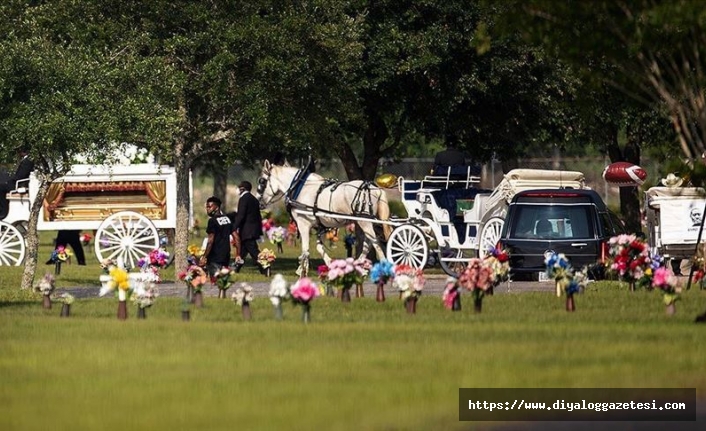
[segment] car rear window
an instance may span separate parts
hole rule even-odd
[[[509,238],[528,239],[546,239],[550,240],[575,239],[589,239],[594,237],[594,230],[592,218],[593,208],[591,204],[555,205],[529,204],[516,204],[514,209],[512,222],[509,234]]]

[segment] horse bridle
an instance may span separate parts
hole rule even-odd
[[[269,184],[269,178],[271,174],[271,170],[269,168],[265,173],[263,170],[263,174],[258,180],[257,191],[259,198],[261,208],[265,208],[271,204],[276,202],[282,198],[284,194],[276,199],[276,194],[270,184],[270,191],[273,197],[267,202],[263,202],[264,194]]]

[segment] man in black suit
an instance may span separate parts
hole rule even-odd
[[[257,241],[262,235],[262,220],[258,200],[251,194],[252,184],[247,181],[242,181],[239,185],[239,190],[240,194],[237,212],[234,217],[233,230],[237,232],[240,242],[240,251],[243,257],[249,254],[259,267],[257,260],[259,252]],[[243,263],[236,263],[236,270],[238,272]]]

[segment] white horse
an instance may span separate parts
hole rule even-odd
[[[291,207],[291,213],[300,233],[302,253],[299,258],[300,264],[297,274],[303,277],[307,275],[308,268],[310,241],[310,232],[312,228],[320,232],[325,229],[342,227],[351,222],[356,223],[365,234],[366,239],[360,258],[366,256],[371,243],[379,259],[384,259],[384,253],[377,240],[373,225],[375,220],[388,221],[390,213],[386,193],[373,184],[360,180],[344,182],[325,179],[320,175],[292,167],[274,165],[265,160],[258,182],[256,197],[263,208],[283,198],[286,204]],[[318,235],[316,249],[328,265],[331,259],[326,253],[320,235]],[[389,237],[391,229],[388,224],[383,223],[385,239]],[[354,216],[355,220],[347,219],[346,216]],[[372,221],[364,221],[367,217]]]

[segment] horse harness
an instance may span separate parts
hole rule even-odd
[[[328,210],[323,209],[318,205],[319,199],[323,191],[330,187],[329,209],[331,206],[331,200],[336,189],[344,183],[335,179],[325,179],[321,184],[317,190],[313,206],[308,205],[298,202],[297,199],[308,177],[308,172],[303,174],[303,170],[299,170],[295,176],[286,194],[286,203],[288,212],[291,214],[292,209],[302,209],[311,211],[316,221],[315,226],[317,231],[328,229],[321,220],[321,217],[345,216],[345,214],[338,213]],[[351,204],[351,215],[362,217],[374,218],[373,203],[371,193],[371,187],[373,183],[366,181],[361,184],[358,188]]]

